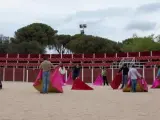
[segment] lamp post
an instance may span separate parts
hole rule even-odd
[[[85,33],[84,29],[88,27],[87,26],[86,24],[81,24],[79,25],[80,31],[80,32],[83,36]]]

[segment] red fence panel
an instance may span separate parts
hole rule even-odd
[[[137,69],[139,73],[143,76],[143,69]]]
[[[84,54],[84,58],[93,58],[93,54]]]
[[[19,58],[28,58],[29,56],[29,54],[19,54]]]
[[[35,81],[39,71],[38,69],[35,70],[31,69],[27,69],[28,71],[28,82],[34,82]],[[27,74],[27,71],[26,72]],[[26,77],[27,79],[27,76]]]
[[[0,58],[6,58],[7,56],[7,54],[0,54]]]
[[[45,58],[44,57],[50,58],[51,55],[49,54],[41,54],[41,58]]]
[[[8,58],[17,58],[18,56],[18,54],[8,54]]]
[[[92,73],[91,75],[91,69],[86,68],[85,67],[83,72],[84,74],[84,82],[88,83],[92,83],[92,78],[91,77]]]
[[[128,57],[139,57],[139,52],[129,52],[128,55]]]
[[[59,54],[51,54],[51,58],[61,58],[61,55]]]
[[[152,52],[145,51],[147,52],[140,52],[140,56],[151,56],[150,52],[151,53]]]
[[[5,77],[5,81],[13,81],[13,68],[5,68],[5,74],[4,72]]]
[[[82,58],[82,54],[73,54],[73,58]]]
[[[145,79],[148,84],[152,84],[153,82],[153,78],[154,80],[153,75],[153,68],[146,68],[145,71]]]
[[[155,77],[156,77],[158,72],[158,68],[156,68],[155,71]]]
[[[127,57],[127,53],[119,53],[118,52],[117,57]]]
[[[95,58],[105,58],[105,54],[95,54]]]
[[[30,54],[30,58],[39,58],[39,54]]]
[[[116,54],[106,54],[106,57],[116,57]]]
[[[107,69],[107,79],[109,83],[112,81],[112,69]]]
[[[0,80],[3,81],[3,68],[0,68]]]
[[[23,79],[23,74],[24,76],[23,72],[24,73],[22,68],[15,68],[15,81],[21,81],[22,83]]]
[[[72,58],[72,54],[64,54],[63,53],[62,58]]]
[[[160,56],[160,51],[152,51],[152,56]]]

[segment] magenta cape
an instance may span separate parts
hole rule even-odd
[[[79,78],[75,79],[77,80],[74,80],[71,90],[92,90],[94,89],[85,83]]]
[[[152,88],[160,88],[160,80],[159,79],[155,79],[153,82],[151,89]]]
[[[101,75],[99,75],[94,82],[93,85],[98,86],[102,86],[103,84],[103,79]]]
[[[63,79],[60,73],[59,72],[59,68],[56,68],[53,73],[52,73],[50,77],[50,81],[49,85],[48,92],[52,92],[63,93],[62,83]],[[41,69],[33,85],[35,88],[37,90],[41,92],[42,90],[42,71]]]
[[[148,92],[148,88],[147,83],[144,79],[140,79],[137,81],[136,92]],[[123,92],[130,92],[131,90],[131,80],[128,80],[128,82],[126,86],[123,90]]]
[[[122,74],[120,73],[118,73],[114,78],[110,84],[110,86],[114,89],[118,89],[122,81]]]

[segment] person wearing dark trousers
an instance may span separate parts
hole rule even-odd
[[[105,85],[109,85],[107,79],[107,75],[106,70],[103,66],[102,68],[102,72],[101,73],[103,80],[104,87]]]
[[[75,80],[78,76],[79,78],[80,73],[80,69],[81,69],[79,64],[77,64],[77,65],[73,67],[72,72],[72,79]]]
[[[124,64],[121,68],[118,73],[120,73],[122,70],[122,84],[121,89],[123,89],[125,85],[126,85],[128,80],[128,76],[129,68],[128,69],[127,64]]]

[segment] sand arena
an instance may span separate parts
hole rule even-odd
[[[149,89],[149,93],[124,93],[120,90],[113,91],[110,87],[104,86],[106,87],[93,87],[96,89],[93,91],[74,91],[70,90],[71,86],[64,86],[64,94],[55,94],[53,93],[44,95],[39,93],[32,87],[32,83],[12,82],[3,82],[4,89],[0,91],[0,120],[159,120],[160,110],[159,102],[160,98],[160,89],[154,90]]]

